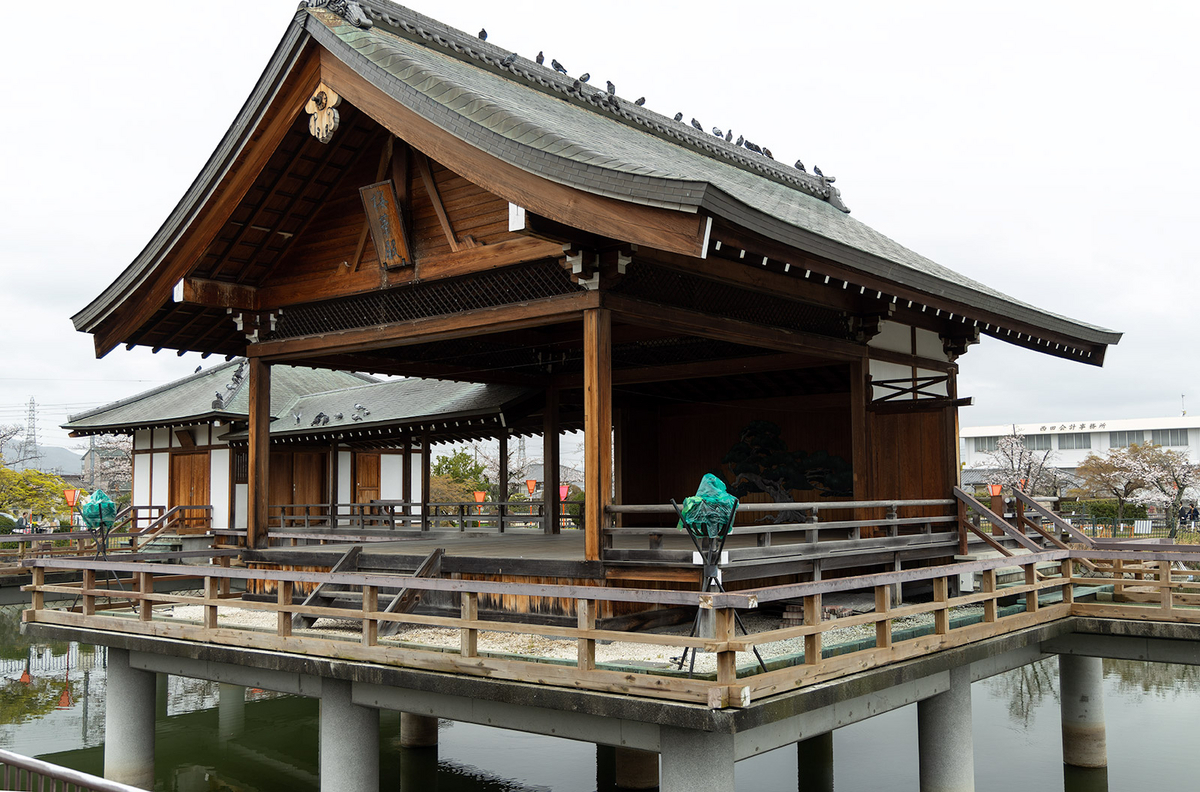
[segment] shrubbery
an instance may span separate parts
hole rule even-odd
[[[1094,520],[1109,521],[1116,519],[1117,500],[1113,499],[1090,499],[1075,501],[1060,501],[1059,507],[1064,514],[1081,515],[1086,514]],[[1148,517],[1147,510],[1145,505],[1127,503],[1124,508],[1123,520],[1144,519]]]

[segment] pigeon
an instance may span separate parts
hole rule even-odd
[[[225,386],[227,390],[231,391],[235,390],[237,386],[235,384],[231,383]]]
[[[766,156],[771,159],[774,159],[772,154],[769,148],[764,148],[762,149],[762,153]]]
[[[505,67],[511,66],[515,61],[518,56],[516,52],[512,52],[502,60],[501,65]]]
[[[538,65],[544,65],[544,55],[543,51],[539,51],[537,55],[535,60]]]
[[[198,365],[194,371],[194,373],[198,373],[200,372],[202,367]]]
[[[579,81],[583,83],[587,83],[590,79],[590,73],[585,73],[580,76]]]
[[[581,92],[581,80],[576,79],[573,84],[571,89],[576,92]]]
[[[675,122],[681,122],[683,117],[683,116],[682,112],[677,112],[674,117]]]
[[[819,177],[824,177],[824,175],[819,167],[820,166],[814,166],[814,174]]]
[[[731,142],[732,140],[732,130],[730,130],[726,133],[725,138],[726,142]]]
[[[735,144],[735,146],[741,147],[745,141],[744,137],[740,134]]]
[[[634,104],[637,106],[644,106],[646,100],[644,96],[637,99]]]
[[[703,128],[700,122],[693,117],[691,120],[691,125],[698,130],[703,131]]]
[[[365,406],[360,403],[356,403],[353,407],[357,410],[366,410]]]
[[[343,413],[340,412],[335,414],[334,418],[338,420],[342,420],[344,416],[343,417]]]
[[[614,84],[610,81],[606,81],[606,87],[608,95],[615,95],[616,89]]]
[[[362,419],[360,415],[356,414],[355,414],[351,416],[351,417],[353,421],[361,421]]]
[[[481,40],[486,41],[488,36],[486,29],[481,29],[478,34],[478,38]]]
[[[318,426],[324,421],[328,421],[328,416],[322,412],[319,412],[314,418],[310,425],[311,426]]]
[[[328,424],[331,418],[327,415],[322,415],[321,424],[323,426]]]
[[[299,413],[294,413],[293,416],[295,420],[295,425],[299,425],[301,420],[302,414],[302,413],[297,412]]]
[[[795,163],[794,167],[801,172],[806,172],[805,166],[799,158]]]
[[[714,135],[719,138],[723,138],[725,133],[717,127],[714,126],[712,129]]]
[[[223,401],[223,396],[220,391],[215,392],[215,397],[218,402]]]
[[[551,62],[552,68],[556,71],[564,74],[568,73],[565,67],[555,59],[552,59]]]

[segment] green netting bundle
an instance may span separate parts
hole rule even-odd
[[[677,526],[679,530],[686,530],[696,537],[720,537],[726,535],[732,526],[739,502],[736,497],[728,493],[723,482],[713,474],[705,474],[695,495],[684,499],[681,509],[682,517]]]
[[[107,528],[111,527],[116,515],[116,504],[101,490],[97,490],[81,502],[79,509],[85,524],[91,529]]]

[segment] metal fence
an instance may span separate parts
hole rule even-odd
[[[136,787],[108,780],[72,769],[0,749],[0,782],[5,790],[20,790],[24,792],[145,792]]]

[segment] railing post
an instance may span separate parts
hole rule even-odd
[[[378,587],[366,584],[363,588],[362,605],[363,614],[362,633],[362,644],[369,647],[377,645],[378,633],[378,621],[372,617],[378,609]]]
[[[890,587],[886,585],[875,586],[875,606],[876,614],[886,616],[891,609]],[[886,618],[876,622],[876,648],[890,648],[892,644],[891,626],[890,620]]]
[[[949,582],[947,577],[942,576],[933,579],[933,597],[938,609],[934,611],[934,621],[935,635],[946,635],[949,631],[949,617],[948,602]]]
[[[1161,608],[1168,616],[1173,606],[1171,567],[1171,561],[1158,561],[1159,575],[1159,582],[1161,586]]]
[[[31,582],[33,587],[31,601],[31,608],[34,612],[45,608],[44,593],[41,589],[45,584],[45,567],[36,566],[32,570],[32,577]]]
[[[1037,577],[1036,562],[1031,562],[1024,565],[1024,577],[1026,586],[1036,585],[1037,581]],[[1039,607],[1039,591],[1035,589],[1026,593],[1026,612],[1032,613],[1037,611]]]
[[[458,528],[460,532],[465,531],[465,504],[458,504]]]
[[[733,608],[725,607],[714,610],[715,624],[714,636],[717,642],[725,644],[735,639],[735,612]],[[718,685],[726,686],[735,684],[737,680],[736,651],[727,648],[717,652],[717,681]],[[724,693],[728,693],[727,688]]]
[[[292,615],[291,611],[293,595],[293,582],[289,580],[282,580],[277,582],[277,604],[282,609],[277,612],[277,635],[281,637],[289,637],[292,633]]]
[[[966,556],[968,552],[968,545],[966,504],[960,499],[956,499],[957,503],[958,533],[958,555],[962,556]]]
[[[997,577],[995,569],[982,570],[981,577],[981,590],[985,593],[989,593],[994,595],[997,591]],[[997,600],[994,596],[984,601],[983,606],[984,610],[983,621],[989,623],[996,622],[998,617]]]
[[[96,578],[94,570],[87,569],[83,571],[82,582],[83,593],[82,602],[82,611],[85,616],[95,615],[95,596],[89,592],[94,591]]]
[[[1069,559],[1064,559],[1060,565],[1060,576],[1066,580],[1062,588],[1062,602],[1065,604],[1073,604],[1074,600],[1073,593],[1073,562]]]
[[[470,627],[462,627],[460,638],[460,656],[465,657],[476,657],[478,653],[478,630]],[[475,622],[478,618],[478,594],[474,592],[463,592],[461,596],[461,619],[465,622]]]
[[[211,575],[204,578],[204,596],[205,602],[203,620],[204,627],[207,629],[216,629],[218,626],[218,610],[217,603],[219,599],[218,593],[219,589],[219,580]]]
[[[820,594],[813,594],[805,597],[803,601],[804,617],[805,626],[816,627],[819,631],[805,635],[804,642],[804,660],[806,665],[818,665],[822,658],[822,636],[820,630],[822,623],[822,598]]]
[[[219,594],[222,596],[229,596],[230,592],[231,583],[229,578],[224,576],[220,578],[219,589]],[[219,566],[227,570],[230,568],[230,558],[227,556],[222,556],[218,561]]]
[[[596,639],[581,636],[577,641],[577,665],[580,671],[589,671],[595,669],[595,661]],[[596,600],[576,599],[578,629],[590,632],[596,630]]]

